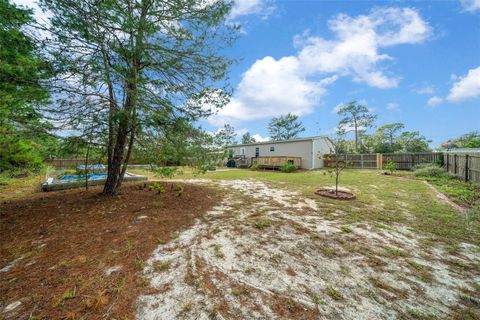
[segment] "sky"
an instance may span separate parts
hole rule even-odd
[[[326,135],[332,136],[340,118],[336,113],[340,105],[353,101],[363,103],[378,116],[376,127],[389,123],[402,122],[408,131],[419,131],[432,141],[431,147],[436,147],[442,142],[473,130],[480,130],[480,0],[408,1],[331,1],[236,0],[228,21],[242,25],[239,39],[225,54],[239,61],[230,68],[230,84],[234,90],[230,103],[215,115],[200,123],[206,130],[215,131],[227,123],[233,125],[239,136],[248,131],[260,141],[268,137],[267,126],[270,118],[291,112],[299,116],[306,129],[302,136]],[[15,0],[19,4],[36,7],[33,0]],[[37,10],[35,14],[45,20],[45,15]]]

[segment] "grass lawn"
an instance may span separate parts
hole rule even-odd
[[[340,186],[354,193],[358,200],[342,201],[320,197],[313,193],[318,188],[334,186],[334,179],[324,170],[291,173],[226,169],[196,175],[187,168],[173,178],[187,186],[183,195],[178,195],[175,183],[164,182],[164,193],[146,188],[141,184],[125,184],[121,195],[105,201],[99,194],[101,187],[38,194],[41,176],[4,180],[0,187],[1,213],[0,269],[4,270],[0,282],[0,318],[13,319],[30,315],[49,318],[120,317],[147,319],[206,318],[218,314],[226,318],[243,318],[254,313],[260,318],[283,319],[287,318],[318,319],[321,315],[328,319],[364,317],[374,319],[394,318],[413,319],[433,319],[444,313],[453,319],[480,319],[480,258],[480,222],[477,217],[469,221],[423,182],[406,173],[400,177],[384,175],[372,170],[345,170],[340,177]],[[443,191],[462,204],[478,196],[476,188],[455,181],[445,183]],[[147,170],[128,170],[134,173],[145,174],[152,180],[163,180]],[[18,301],[21,305],[9,314],[1,311]],[[440,181],[430,181],[437,187],[442,185]]]
[[[181,173],[174,178],[183,179],[240,180],[254,179],[273,184],[277,184],[297,192],[309,198],[315,199],[318,205],[327,216],[339,210],[344,212],[340,219],[345,223],[354,222],[370,222],[376,224],[379,228],[394,223],[399,223],[419,232],[423,232],[429,241],[443,241],[453,246],[460,241],[472,243],[480,243],[480,223],[478,219],[467,223],[462,215],[457,212],[449,205],[439,200],[431,189],[418,179],[410,179],[411,175],[405,172],[405,177],[383,175],[373,170],[343,170],[340,180],[340,186],[348,189],[357,195],[357,200],[353,202],[346,202],[322,198],[314,195],[313,191],[317,188],[334,185],[334,179],[325,170],[303,171],[292,173],[285,173],[277,171],[257,171],[238,169],[211,171],[204,174],[196,175],[182,168]],[[449,180],[443,188],[438,182],[434,184],[439,190],[453,197],[457,202],[464,203],[461,197],[471,199],[480,197],[480,191],[474,187],[456,180]],[[138,173],[149,175],[151,180],[157,178],[149,171],[138,171]],[[339,217],[331,215],[332,220]]]

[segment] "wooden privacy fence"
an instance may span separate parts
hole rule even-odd
[[[438,152],[429,153],[390,153],[380,154],[382,159],[381,165],[380,169],[384,168],[385,164],[392,162],[396,164],[396,168],[400,170],[410,170],[415,166],[419,164],[426,163],[438,163],[439,165],[443,163],[443,154]]]
[[[75,159],[52,159],[46,160],[47,163],[52,166],[56,168],[66,169],[67,168],[75,168],[80,165],[85,165],[85,159],[81,159],[77,158]],[[91,162],[92,160],[88,161]]]
[[[415,166],[422,163],[430,163],[437,162],[441,164],[443,159],[443,153],[433,153],[396,153],[374,154],[349,154],[339,155],[347,164],[347,168],[362,169],[382,169],[387,163],[392,162],[396,164],[396,169],[405,170],[411,169]],[[324,165],[327,167],[332,167],[335,163],[335,155],[324,155]]]
[[[452,153],[432,152],[430,153],[396,153],[374,154],[349,154],[339,155],[342,160],[346,161],[348,168],[361,169],[383,169],[388,162],[394,162],[397,169],[404,170],[409,170],[418,164],[427,163],[437,163],[445,168],[449,173],[458,177],[468,182],[480,183],[480,153]],[[335,155],[324,155],[324,163],[325,167],[332,167],[335,163]]]
[[[451,174],[456,176],[466,181],[480,183],[480,153],[444,153],[444,166],[447,171]]]

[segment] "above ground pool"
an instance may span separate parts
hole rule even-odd
[[[85,181],[86,179],[85,175],[84,174],[82,175],[65,175],[60,178],[56,179],[53,180],[55,181],[70,182],[81,181]],[[106,179],[107,175],[106,173],[93,173],[91,174],[87,174],[88,180],[91,181]]]
[[[85,186],[86,177],[88,181],[88,185],[92,186],[95,185],[101,185],[105,183],[107,177],[107,173],[92,173],[85,175],[86,174],[76,175],[65,175],[59,178],[54,178],[52,177],[48,178],[46,182],[42,184],[42,190],[45,191],[61,190],[63,189],[76,188]],[[143,181],[147,180],[147,177],[142,175],[138,175],[126,172],[124,177],[124,181]]]

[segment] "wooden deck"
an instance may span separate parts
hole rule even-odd
[[[253,158],[253,162],[258,164],[259,169],[260,168],[269,168],[274,169],[279,168],[287,163],[291,163],[295,165],[297,168],[301,168],[302,157],[284,156],[261,156],[259,157]]]

